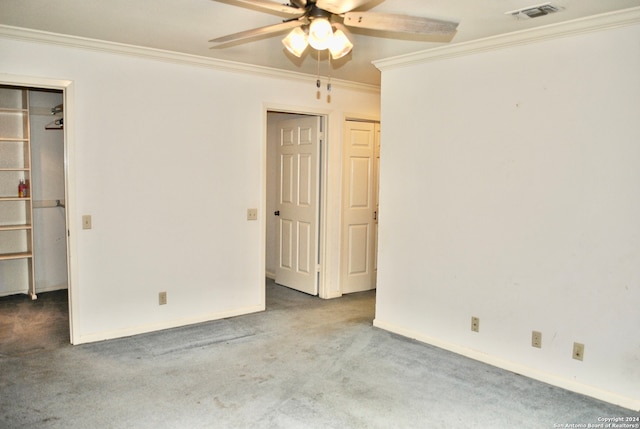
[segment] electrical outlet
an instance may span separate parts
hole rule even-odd
[[[573,359],[580,360],[578,361],[583,361],[584,349],[584,344],[574,342],[573,347],[573,356],[572,354]]]
[[[256,208],[250,208],[248,209],[247,210],[247,220],[257,220],[258,214],[258,209]]]
[[[471,320],[471,330],[474,332],[479,332],[479,318],[477,317],[472,317]]]
[[[82,228],[86,230],[87,230],[92,228],[92,220],[91,215],[83,215],[82,218]]]
[[[532,347],[539,348],[541,348],[542,344],[542,333],[538,331],[532,331],[532,336],[531,343]]]
[[[159,305],[166,305],[167,303],[167,292],[159,292],[158,301],[159,299]]]

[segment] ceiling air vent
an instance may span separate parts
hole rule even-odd
[[[537,18],[543,16],[561,11],[563,8],[558,7],[554,6],[549,2],[541,4],[527,7],[513,11],[505,12],[506,15],[511,15],[518,19],[524,19]]]

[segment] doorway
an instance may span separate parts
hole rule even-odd
[[[377,273],[378,200],[378,181],[380,154],[380,122],[374,119],[360,119],[344,118],[341,155],[342,173],[341,185],[342,191],[340,234],[327,236],[331,225],[326,225],[326,210],[335,210],[335,199],[327,195],[337,190],[329,191],[327,186],[328,174],[329,145],[323,138],[320,143],[318,168],[319,204],[318,210],[317,275],[319,290],[311,294],[326,298],[334,298],[344,294],[375,289]],[[276,277],[276,267],[281,256],[277,247],[279,239],[278,223],[281,219],[278,208],[278,159],[277,145],[282,129],[278,129],[278,124],[283,122],[317,118],[321,120],[321,134],[324,138],[329,134],[326,128],[328,116],[279,110],[266,110],[266,141],[265,254],[265,276],[273,281]],[[333,201],[333,208],[327,208],[326,201]],[[327,263],[327,257],[330,261],[339,260],[338,264]]]
[[[319,294],[321,278],[321,242],[320,235],[322,220],[321,199],[322,179],[321,157],[325,138],[324,128],[326,123],[325,116],[290,112],[267,110],[266,161],[266,212],[265,267],[266,277],[275,280],[276,283],[314,296]]]
[[[27,207],[23,229],[29,231],[25,236],[26,248],[31,267],[28,271],[28,301],[22,304],[25,316],[20,318],[21,329],[26,328],[39,317],[37,312],[43,308],[59,312],[57,326],[52,327],[58,336],[73,344],[72,285],[71,277],[70,242],[69,237],[73,229],[69,224],[68,208],[70,198],[68,194],[69,172],[69,155],[68,132],[64,125],[69,123],[69,114],[65,111],[73,89],[70,81],[53,80],[0,74],[0,88],[13,88],[23,94],[23,107],[9,113],[15,115],[17,110],[23,110],[26,132],[21,139],[23,144],[28,143],[27,155],[22,156],[23,166],[16,168],[29,181],[26,192],[20,202]],[[2,299],[6,302],[12,299],[11,291],[0,291],[0,295],[11,295]],[[26,297],[21,289],[16,297]]]

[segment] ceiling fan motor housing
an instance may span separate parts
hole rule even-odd
[[[309,19],[326,18],[324,19],[330,20],[332,13],[329,12],[325,10],[319,8],[313,4],[309,11],[307,15]]]

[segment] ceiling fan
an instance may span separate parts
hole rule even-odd
[[[282,14],[291,17],[280,23],[227,35],[210,40],[214,44],[213,48],[223,48],[250,39],[291,30],[282,42],[286,49],[297,57],[301,57],[308,46],[320,51],[328,49],[333,59],[338,59],[348,54],[354,46],[347,36],[347,30],[344,26],[373,30],[420,35],[454,36],[459,22],[422,17],[354,10],[373,0],[289,0],[292,4],[282,5],[266,0],[234,0],[235,3],[242,3],[267,12]],[[228,3],[229,0],[213,0]]]

